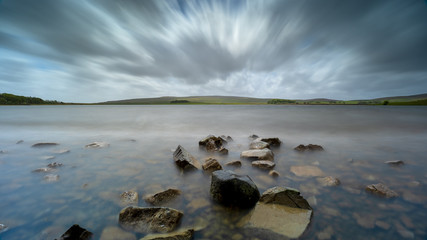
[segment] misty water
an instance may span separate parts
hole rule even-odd
[[[78,224],[94,233],[94,239],[99,239],[104,229],[118,225],[118,214],[123,207],[118,198],[123,191],[136,190],[141,197],[172,187],[182,190],[182,195],[166,205],[185,212],[180,228],[205,226],[195,234],[195,239],[263,239],[263,236],[252,236],[236,225],[246,212],[220,206],[212,201],[209,192],[211,175],[201,172],[182,173],[173,162],[172,152],[180,144],[201,162],[209,156],[215,156],[224,167],[226,162],[240,159],[240,153],[248,149],[249,135],[256,134],[262,137],[279,137],[283,146],[274,149],[276,169],[281,175],[277,178],[269,177],[268,172],[252,167],[249,160],[242,159],[242,168],[225,168],[251,177],[261,192],[275,186],[286,186],[299,189],[301,195],[312,203],[313,215],[311,223],[301,239],[316,239],[329,236],[333,239],[399,239],[406,238],[427,239],[427,159],[427,107],[359,106],[267,106],[226,105],[180,106],[1,106],[0,112],[0,223],[8,226],[7,230],[0,233],[0,239],[56,239],[73,224]],[[318,166],[327,176],[335,176],[341,180],[341,185],[334,187],[323,187],[315,177],[298,177],[290,171],[290,167],[300,165]],[[228,144],[229,153],[226,157],[199,150],[198,141],[210,134],[231,136],[234,140]],[[364,192],[365,185],[383,183],[400,195],[396,198],[386,199]],[[43,167],[52,162],[63,163],[52,173],[60,176],[59,181],[49,182],[44,180],[45,173],[33,173],[34,169]],[[299,144],[321,144],[326,151],[318,152],[298,152],[292,149]],[[83,146],[96,141],[109,143],[109,148],[89,149]],[[36,148],[30,146],[39,142],[54,142],[60,144],[52,147]],[[390,160],[403,160],[404,166],[393,167],[383,163]],[[138,206],[150,206],[140,198]],[[138,239],[145,235],[132,232]],[[64,149],[70,152],[59,153]]]

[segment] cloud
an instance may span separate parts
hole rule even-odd
[[[2,91],[64,101],[91,102],[119,99],[171,95],[230,95],[264,97],[299,98],[327,97],[332,98],[366,98],[390,95],[416,94],[427,90],[427,53],[425,24],[427,20],[427,5],[420,1],[373,1],[365,2],[332,0],[320,1],[92,1],[65,1],[61,0],[25,1],[3,0],[0,4],[0,80]]]

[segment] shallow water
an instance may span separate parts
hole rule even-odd
[[[225,162],[239,159],[240,152],[248,148],[250,133],[265,137],[279,137],[283,142],[282,147],[274,149],[276,168],[281,175],[277,179],[268,176],[268,172],[253,168],[248,160],[242,159],[242,168],[226,168],[251,177],[262,192],[273,186],[287,186],[299,189],[305,198],[316,199],[312,221],[302,239],[315,239],[330,235],[332,239],[399,239],[406,238],[427,239],[427,174],[427,107],[363,106],[234,106],[211,105],[203,106],[0,106],[0,223],[10,226],[7,231],[0,233],[0,239],[56,239],[73,224],[77,224],[95,233],[94,239],[99,239],[104,228],[117,225],[120,208],[119,196],[122,192],[133,189],[141,196],[174,187],[184,192],[181,196],[166,205],[184,211],[181,227],[208,225],[205,229],[196,233],[195,239],[263,239],[263,236],[254,236],[235,226],[246,212],[222,207],[212,202],[209,195],[210,176],[200,171],[184,174],[174,165],[172,151],[180,144],[201,161],[211,155],[198,148],[198,141],[209,134],[230,136],[235,140],[226,147],[231,151],[228,156],[214,155],[224,167]],[[298,165],[318,166],[326,175],[338,177],[342,185],[335,187],[322,187],[315,177],[296,177],[289,168]],[[385,199],[365,193],[364,186],[380,182],[400,194],[396,199]],[[43,167],[52,162],[64,163],[53,174],[60,175],[60,181],[48,183],[42,179],[47,173],[32,173],[34,169]],[[298,144],[320,144],[326,149],[322,152],[300,153],[293,150]],[[88,149],[83,146],[95,141],[109,142],[109,148]],[[57,146],[38,148],[30,147],[38,142],[57,142]],[[383,163],[389,160],[402,160],[406,164],[400,167],[391,167]],[[62,149],[70,149],[68,153],[54,153]],[[149,206],[141,198],[138,206]],[[55,156],[50,160],[45,160],[46,156]]]

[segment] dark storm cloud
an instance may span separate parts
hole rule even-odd
[[[71,98],[78,92],[102,92],[120,89],[117,93],[102,94],[98,96],[88,95],[83,101],[91,101],[137,97],[165,95],[201,95],[206,94],[241,95],[261,97],[307,98],[315,97],[352,98],[413,94],[427,91],[427,13],[427,4],[423,1],[347,1],[335,0],[311,1],[84,1],[44,0],[40,1],[0,1],[0,59],[2,63],[0,78],[5,91],[26,94],[30,86],[13,88],[14,82],[24,82],[28,84],[49,85],[50,89],[69,89],[70,100],[60,95],[41,94],[51,99],[82,101]]]

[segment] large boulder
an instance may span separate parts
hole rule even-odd
[[[194,230],[192,229],[186,229],[188,230],[184,230],[170,233],[162,234],[150,234],[139,240],[189,240],[193,239]]]
[[[144,200],[149,203],[153,205],[160,205],[170,201],[174,199],[180,195],[181,193],[181,191],[177,189],[167,189],[167,190],[154,194],[144,197]]]
[[[207,158],[206,160],[205,158],[205,162],[202,166],[203,170],[206,171],[211,172],[219,170],[222,170],[222,166],[220,164],[216,159],[212,158]]]
[[[250,158],[260,160],[268,160],[272,161],[274,160],[274,156],[273,152],[269,149],[255,149],[253,150],[247,150],[242,152],[240,156],[243,158]]]
[[[93,234],[89,231],[83,228],[76,224],[75,224],[67,230],[60,238],[60,240],[86,240],[91,239],[91,238]]]
[[[211,185],[210,192],[213,199],[217,202],[226,206],[230,206],[242,208],[248,208],[253,207],[260,198],[260,194],[258,189],[254,182],[247,176],[238,175],[231,171],[218,170],[212,173]]]
[[[252,231],[263,230],[266,237],[267,236],[273,233],[282,236],[282,238],[298,238],[303,234],[310,222],[312,214],[312,209],[304,198],[300,194],[297,190],[283,187],[274,187],[264,192],[259,201],[251,212],[240,221],[239,226],[243,226],[247,229],[252,229]]]
[[[200,164],[196,158],[194,157],[180,145],[179,145],[173,154],[173,157],[176,164],[181,168],[185,170],[201,169],[200,168]]]
[[[217,137],[213,135],[208,135],[207,137],[199,141],[199,146],[206,149],[208,151],[212,151],[210,152],[217,151],[218,151],[224,148],[224,144],[225,146],[227,144],[227,140],[221,137]]]
[[[366,191],[376,195],[384,197],[389,198],[397,197],[398,195],[397,193],[390,189],[388,187],[381,183],[376,183],[378,184],[374,184],[368,185],[365,189]]]
[[[121,210],[119,216],[119,223],[124,229],[133,231],[141,233],[146,233],[155,232],[164,233],[173,231],[177,226],[183,216],[182,212],[172,208],[160,207],[140,207],[130,206]]]

